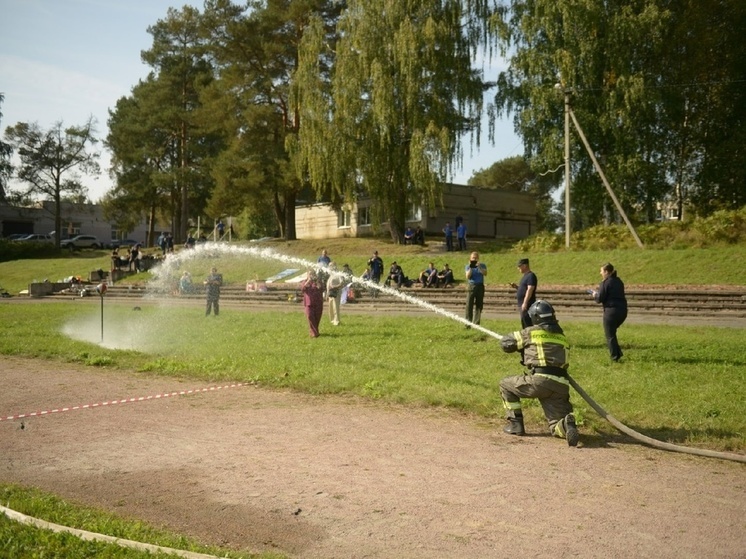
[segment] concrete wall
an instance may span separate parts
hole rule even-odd
[[[331,206],[323,204],[313,204],[313,205],[297,207],[295,212],[296,222],[296,234],[299,239],[319,239],[353,237],[357,236],[357,212],[353,211],[351,215],[351,225],[347,226],[339,226],[339,215]]]
[[[467,226],[467,237],[492,238],[504,237],[515,238],[524,238],[536,232],[536,211],[533,197],[524,193],[502,190],[489,190],[459,185],[448,184],[444,186],[442,207],[432,210],[422,209],[422,214],[419,220],[408,222],[412,227],[419,225],[425,230],[426,241],[443,238],[442,231],[448,221],[455,228],[456,218],[461,217]],[[350,226],[339,226],[339,213],[323,203],[296,207],[296,234],[299,239],[319,239],[368,236],[374,232],[371,226],[358,224],[358,205],[350,208]],[[365,206],[368,202],[361,199],[360,206]],[[385,230],[385,224],[381,227]]]

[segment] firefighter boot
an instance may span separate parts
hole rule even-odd
[[[515,417],[508,417],[509,425],[505,426],[503,430],[506,433],[513,435],[523,436],[525,433],[524,423],[522,414],[515,413]]]
[[[568,414],[562,421],[564,424],[565,437],[569,446],[574,447],[578,445],[579,439],[579,433],[576,426],[575,419],[573,414]]]

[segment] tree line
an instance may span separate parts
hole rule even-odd
[[[339,208],[363,196],[371,199],[374,224],[386,223],[393,240],[401,240],[411,205],[435,210],[441,203],[442,186],[462,160],[464,141],[479,142],[482,113],[490,115],[488,135],[492,142],[494,118],[511,115],[524,145],[524,156],[501,161],[474,174],[469,184],[490,188],[511,188],[535,195],[541,227],[551,231],[561,227],[564,208],[554,200],[563,187],[565,99],[570,104],[627,215],[637,223],[654,221],[661,202],[702,215],[746,204],[746,43],[740,38],[746,26],[746,3],[739,0],[510,0],[264,0],[239,5],[227,0],[207,0],[202,11],[190,6],[173,9],[147,30],[154,41],[140,56],[152,71],[110,110],[105,146],[111,151],[115,185],[103,200],[108,215],[124,230],[146,216],[152,227],[159,219],[172,223],[176,239],[183,241],[198,215],[239,217],[245,235],[278,234],[287,239],[295,239],[295,203],[325,200]],[[577,135],[571,131],[572,230],[619,220]],[[0,162],[12,148],[22,156],[17,178],[29,177],[28,166],[47,164],[47,159],[27,157],[47,145],[32,125],[21,123],[7,129]],[[484,77],[480,53],[504,58],[508,65],[492,82]],[[75,186],[60,179],[52,190]],[[68,131],[92,131],[91,123]],[[11,175],[0,165],[0,179]]]

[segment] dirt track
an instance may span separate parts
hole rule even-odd
[[[585,432],[578,449],[545,435],[542,425],[528,425],[533,436],[514,438],[500,434],[500,425],[439,410],[413,410],[345,398],[319,398],[246,386],[182,396],[57,413],[41,417],[0,421],[0,480],[37,486],[72,500],[145,520],[228,547],[278,551],[305,558],[604,557],[744,557],[746,548],[746,469],[740,464],[657,451],[633,444],[608,443]],[[199,383],[57,365],[42,361],[0,357],[4,388],[0,395],[0,416],[206,387]]]

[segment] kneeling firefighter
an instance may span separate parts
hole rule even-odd
[[[522,355],[522,363],[529,369],[526,374],[503,378],[500,383],[501,394],[509,423],[504,429],[506,433],[520,436],[525,434],[524,422],[521,405],[521,398],[537,398],[541,404],[552,435],[566,439],[569,446],[577,446],[579,439],[579,435],[573,414],[573,409],[569,399],[568,358],[569,345],[562,329],[557,321],[553,307],[547,301],[537,300],[527,311],[533,325],[505,336],[501,340],[501,348],[508,353],[520,351]]]

